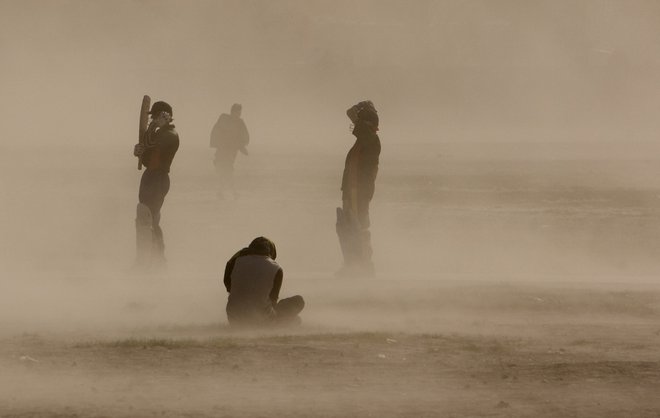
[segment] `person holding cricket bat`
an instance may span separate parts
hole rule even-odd
[[[164,252],[165,248],[163,234],[160,224],[162,206],[170,187],[169,171],[174,157],[179,147],[179,136],[173,124],[173,111],[171,106],[163,101],[158,101],[153,104],[149,113],[151,120],[144,140],[134,146],[134,155],[139,157],[141,162],[146,168],[141,178],[139,192],[138,218],[135,225],[139,227],[141,221],[145,228],[151,228],[151,251],[139,252],[137,263],[140,267],[162,266],[165,261]]]

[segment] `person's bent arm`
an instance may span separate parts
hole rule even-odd
[[[250,139],[248,130],[246,125],[244,121],[241,118],[241,142],[243,147],[246,147],[249,143]]]
[[[231,291],[231,276],[235,263],[236,259],[241,256],[250,254],[250,250],[247,248],[243,248],[233,255],[227,263],[225,269],[223,281],[228,293]]]
[[[231,291],[231,273],[233,269],[235,261],[235,260],[234,256],[227,262],[224,274],[224,279],[223,281],[226,289],[229,294]]]
[[[273,304],[274,305],[276,304],[279,298],[279,294],[281,287],[283,279],[283,270],[280,268],[276,274],[275,279],[274,277],[273,287],[270,293],[269,298]]]

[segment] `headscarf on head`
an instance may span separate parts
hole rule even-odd
[[[377,129],[379,124],[379,119],[377,111],[374,108],[364,107],[358,111],[357,115],[359,120],[369,123]]]
[[[261,236],[256,238],[249,244],[248,248],[252,254],[269,256],[275,261],[277,254],[275,245],[272,241],[267,238]]]

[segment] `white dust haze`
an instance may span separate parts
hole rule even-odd
[[[655,1],[190,1],[0,1],[0,159],[2,204],[0,208],[0,325],[9,332],[66,329],[104,330],[155,324],[223,324],[226,295],[220,280],[227,258],[258,235],[274,240],[285,275],[282,296],[301,292],[309,304],[302,315],[308,325],[323,329],[409,327],[415,301],[404,299],[408,288],[452,282],[530,281],[645,281],[660,271],[656,249],[660,230],[656,210],[660,194],[659,133],[660,85],[660,3]],[[333,278],[342,261],[334,227],[344,157],[353,142],[345,109],[361,100],[372,99],[379,110],[383,151],[371,213],[377,279],[354,282]],[[131,150],[137,139],[139,105],[143,94],[171,103],[181,144],[171,171],[171,188],[162,211],[168,271],[148,278],[130,274],[135,242],[134,220],[140,174]],[[250,155],[236,161],[238,200],[218,201],[208,133],[218,116],[239,102],[251,136]],[[406,307],[395,322],[361,310],[355,295],[391,294]],[[430,318],[416,328],[431,329],[439,318]]]

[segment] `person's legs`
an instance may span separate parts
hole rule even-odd
[[[303,309],[305,305],[304,299],[299,295],[279,300],[275,307],[275,320],[280,323],[293,322],[300,321],[298,316]]]
[[[229,191],[235,194],[235,191],[233,178],[235,154],[230,151],[217,149],[216,153],[214,163],[218,177],[218,195],[221,197],[225,197],[222,195],[225,191]]]
[[[140,186],[139,199],[141,204],[149,208],[151,217],[152,239],[152,251],[155,261],[164,262],[164,244],[163,233],[160,224],[161,214],[160,212],[170,186],[169,176],[167,173],[147,170],[143,175]]]
[[[164,254],[165,246],[164,242],[164,238],[162,229],[159,224],[160,216],[160,212],[158,215],[158,221],[154,220],[153,227],[153,241],[154,261],[160,263],[165,262]]]
[[[158,180],[157,172],[148,169],[144,171],[144,172],[141,178],[139,190],[139,202],[147,206],[151,209],[153,205],[155,198],[155,194],[157,190],[156,184]]]
[[[151,265],[153,250],[153,216],[150,203],[153,201],[154,185],[154,180],[153,171],[145,170],[141,177],[138,196],[139,200],[136,210],[136,218],[135,222],[136,228],[136,266],[140,268],[147,268]]]
[[[140,269],[148,268],[151,265],[153,249],[153,222],[150,209],[144,203],[138,203],[136,210],[136,217],[135,221],[136,231],[136,267]]]
[[[370,203],[370,199],[364,198],[358,195],[357,210],[357,219],[360,226],[360,229],[364,230],[368,230],[370,226],[369,207]]]
[[[340,208],[337,208],[337,214],[336,229],[344,261],[344,267],[348,267],[356,263],[359,258],[360,247],[358,244],[358,237],[359,227],[353,218],[351,218],[351,214],[344,209]]]
[[[343,209],[337,211],[337,222],[336,227],[344,260],[344,265],[337,274],[340,276],[374,276],[374,267],[372,261],[372,256],[371,235],[369,229],[370,222],[369,215],[369,206],[370,200],[365,198],[359,199],[362,196],[358,195],[358,199],[356,207],[357,214],[349,199],[343,199]]]
[[[154,194],[154,199],[152,203],[153,226],[154,254],[157,262],[165,262],[164,254],[165,246],[163,232],[160,226],[161,212],[165,197],[169,191],[170,185],[169,175],[166,173],[161,173],[156,184],[156,191]]]
[[[359,261],[358,265],[359,274],[365,277],[373,277],[375,274],[375,270],[374,265],[372,260],[372,256],[373,252],[371,244],[371,236],[370,231],[365,229],[365,230],[360,231],[360,253],[361,257]]]
[[[278,320],[277,314],[273,308],[267,309],[265,312],[263,308],[257,309],[252,304],[238,303],[235,301],[228,300],[226,307],[227,318],[230,326],[244,328],[253,328],[270,327],[274,321]],[[292,308],[286,307],[287,311]]]
[[[358,237],[360,247],[359,254],[360,273],[366,276],[374,276],[374,266],[372,260],[373,250],[371,244],[371,235],[369,230],[370,224],[369,209],[370,199],[365,196],[358,200],[357,209],[358,207],[358,222],[360,226],[359,239]]]

